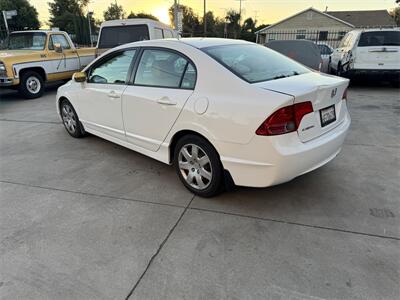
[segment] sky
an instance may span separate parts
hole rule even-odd
[[[242,20],[248,17],[252,17],[257,19],[259,24],[271,24],[307,8],[312,7],[324,11],[327,6],[329,10],[359,10],[390,9],[395,7],[395,0],[292,0],[242,0]],[[137,12],[145,12],[154,14],[162,21],[169,22],[168,13],[168,8],[173,4],[174,0],[117,0],[118,4],[123,6],[128,15],[130,11]],[[210,10],[217,16],[224,16],[227,9],[234,9],[239,10],[240,0],[206,0],[207,6],[207,11]],[[47,3],[52,0],[28,0],[34,6],[35,6],[39,13],[39,17],[43,28],[48,28],[47,23],[49,16]],[[91,0],[87,10],[93,11],[95,19],[103,19],[103,12],[114,0]],[[181,4],[192,7],[195,12],[202,16],[203,12],[203,0],[180,0]]]

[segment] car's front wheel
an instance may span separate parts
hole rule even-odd
[[[84,136],[85,132],[81,123],[80,122],[77,114],[71,103],[67,100],[65,99],[61,101],[60,108],[61,115],[63,122],[65,128],[70,135],[76,138],[80,138],[80,137]]]
[[[37,98],[42,96],[44,92],[44,81],[41,75],[34,71],[27,71],[21,75],[21,79],[20,83],[19,88],[20,93],[26,98],[28,99],[32,99]]]
[[[188,135],[181,138],[176,145],[174,153],[174,163],[177,174],[185,187],[195,194],[204,197],[212,197],[218,194],[221,190],[223,177],[222,166],[218,154],[211,144],[203,138],[195,135]]]

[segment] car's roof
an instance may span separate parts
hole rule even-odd
[[[138,46],[140,47],[145,46],[156,46],[160,47],[165,46],[171,46],[174,44],[183,44],[192,46],[192,47],[200,49],[210,47],[216,46],[233,45],[250,45],[255,44],[247,41],[230,39],[216,38],[170,38],[168,39],[157,39],[140,41],[129,43],[117,47],[114,49],[121,49]]]
[[[101,25],[101,27],[117,26],[124,25],[134,25],[145,24],[149,24],[166,27],[170,28],[170,26],[159,21],[154,20],[145,18],[134,18],[132,19],[124,19],[112,20],[104,21]]]
[[[399,27],[393,28],[387,28],[381,27],[383,28],[372,28],[360,29],[356,29],[349,31],[352,32],[369,32],[386,31],[400,31],[400,29]]]
[[[179,41],[192,46],[199,49],[204,48],[216,46],[230,45],[237,44],[253,44],[247,41],[234,39],[214,38],[183,38],[179,40]]]
[[[44,34],[49,33],[65,33],[65,31],[53,30],[24,30],[20,31],[14,31],[9,34],[20,33],[46,33]]]

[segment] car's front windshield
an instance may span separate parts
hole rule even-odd
[[[8,38],[8,42],[6,43],[7,47],[7,49],[12,50],[43,50],[45,46],[46,39],[46,35],[45,33],[35,32],[24,32],[20,33],[12,33]]]
[[[248,82],[253,83],[288,77],[311,72],[309,69],[289,58],[266,47],[254,44],[246,44],[244,45],[235,44],[231,45],[214,46],[202,49],[204,51],[235,74]]]

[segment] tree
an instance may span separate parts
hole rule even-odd
[[[111,20],[124,19],[126,14],[122,6],[117,4],[117,2],[113,3],[111,3],[107,10],[103,12],[104,19],[107,20]]]
[[[31,29],[37,29],[40,27],[40,23],[38,19],[38,13],[36,9],[26,0],[0,0],[0,11],[17,10],[17,15],[8,20],[7,21],[10,31],[18,30]],[[3,23],[3,19],[0,22]]]
[[[129,19],[140,18],[153,19],[151,20],[159,21],[159,19],[155,16],[154,15],[142,12],[138,13],[134,13],[131,11],[127,18]]]
[[[236,39],[240,30],[240,23],[239,25],[240,19],[240,13],[232,9],[227,12],[227,19],[229,23],[228,26],[228,30],[231,32],[233,32],[233,37]]]
[[[189,7],[184,5],[179,5],[178,8],[183,11],[182,12],[183,16],[182,20],[183,26],[182,35],[185,36],[197,36],[202,32],[198,15],[193,12],[192,8]],[[169,10],[170,20],[171,18],[171,23],[174,23],[174,6],[171,6]]]
[[[399,6],[395,8],[390,11],[390,14],[394,19],[397,25],[400,26],[400,6]]]
[[[244,22],[241,29],[241,33],[240,38],[248,41],[255,42],[256,40],[255,30],[256,26],[256,21],[255,21],[251,18],[247,18]]]
[[[76,24],[75,26],[73,21],[76,16],[84,16],[83,10],[89,2],[89,0],[53,0],[53,2],[48,2],[50,15],[49,24],[52,27],[57,27],[61,30],[67,31],[69,33],[75,34],[77,31]]]

